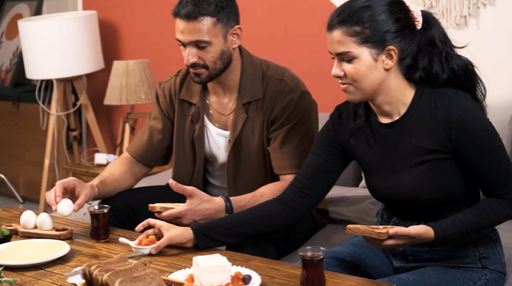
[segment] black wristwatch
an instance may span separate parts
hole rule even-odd
[[[219,196],[224,200],[225,204],[225,208],[226,216],[231,215],[235,212],[234,211],[232,203],[230,198],[226,196]]]

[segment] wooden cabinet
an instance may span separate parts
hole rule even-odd
[[[38,202],[41,184],[46,138],[46,131],[40,130],[39,107],[38,103],[26,103],[22,102],[15,106],[9,101],[4,101],[0,100],[0,173],[6,176],[13,186],[24,199],[29,201]],[[0,195],[15,197],[5,183],[0,180]]]

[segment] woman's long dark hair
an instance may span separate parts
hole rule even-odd
[[[417,30],[411,11],[403,0],[349,0],[334,11],[329,20],[327,27],[327,33],[340,29],[349,36],[354,38],[357,44],[365,46],[379,55],[387,46],[395,46],[398,51],[398,64],[401,72],[408,81],[416,85],[425,84],[429,86],[442,88],[447,87],[457,89],[468,93],[479,105],[482,111],[486,114],[486,107],[485,103],[486,91],[485,85],[477,73],[474,64],[467,58],[456,53],[456,49],[464,48],[454,45],[437,19],[429,11],[422,11],[423,22],[421,29]],[[355,104],[359,115],[354,127],[362,126],[369,111],[367,102],[360,104]]]

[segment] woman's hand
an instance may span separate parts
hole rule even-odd
[[[146,238],[154,234],[157,237],[158,241],[151,249],[151,254],[155,254],[168,245],[190,248],[196,244],[193,233],[190,227],[182,227],[170,224],[164,221],[153,219],[148,219],[136,226],[135,231],[139,232],[148,227],[152,227],[154,228],[145,231],[140,237],[144,237]]]
[[[435,236],[433,229],[431,227],[424,225],[417,225],[406,228],[396,228],[390,229],[389,234],[389,238],[385,240],[380,240],[368,237],[364,237],[366,241],[375,247],[380,248],[395,248],[410,245],[432,242],[434,240]]]

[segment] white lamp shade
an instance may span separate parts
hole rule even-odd
[[[32,17],[18,20],[18,25],[24,65],[27,78],[37,80],[54,79],[72,77],[91,73],[104,68],[104,62],[102,52],[97,13],[96,11],[78,11],[74,12],[57,13]]]

